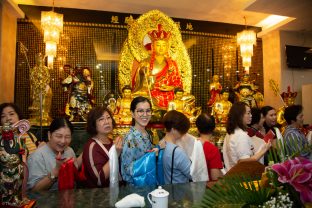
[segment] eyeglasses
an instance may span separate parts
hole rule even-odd
[[[148,116],[152,115],[152,110],[150,109],[145,110],[143,109],[139,109],[141,110],[136,110],[136,111],[139,116],[143,116],[144,114],[144,113]]]

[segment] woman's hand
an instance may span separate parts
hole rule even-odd
[[[120,136],[119,136],[115,138],[114,142],[118,156],[120,156],[121,152],[122,152],[123,142],[123,138]]]
[[[149,151],[151,152],[155,152],[156,156],[158,156],[159,150],[159,148],[154,148]]]
[[[72,158],[62,158],[62,156],[61,152],[59,152],[55,159],[56,159],[56,165],[54,169],[52,169],[53,175],[57,177],[59,173],[60,168],[64,162],[68,161],[68,160]]]
[[[161,149],[164,149],[166,146],[166,142],[163,138],[162,140],[160,140],[158,144]]]
[[[170,86],[163,84],[162,84],[159,89],[162,91],[170,91],[174,90],[174,86]]]
[[[262,145],[261,150],[265,152],[267,152],[270,148],[272,146],[271,139],[269,142]]]

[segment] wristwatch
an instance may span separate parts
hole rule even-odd
[[[51,171],[48,175],[49,179],[54,183],[56,182],[58,178],[57,179],[57,175],[56,177]]]

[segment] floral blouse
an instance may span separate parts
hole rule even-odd
[[[143,137],[142,133],[132,126],[127,134],[124,139],[122,152],[121,155],[121,172],[123,180],[131,184],[133,183],[132,172],[133,163],[145,154],[147,151],[152,149],[151,136],[149,134]]]

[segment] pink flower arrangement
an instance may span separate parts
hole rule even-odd
[[[296,157],[296,158],[285,161],[285,162],[272,165],[272,169],[278,174],[278,181],[282,183],[289,183],[296,191],[300,193],[300,198],[303,203],[312,202],[312,162],[309,160],[302,157]]]

